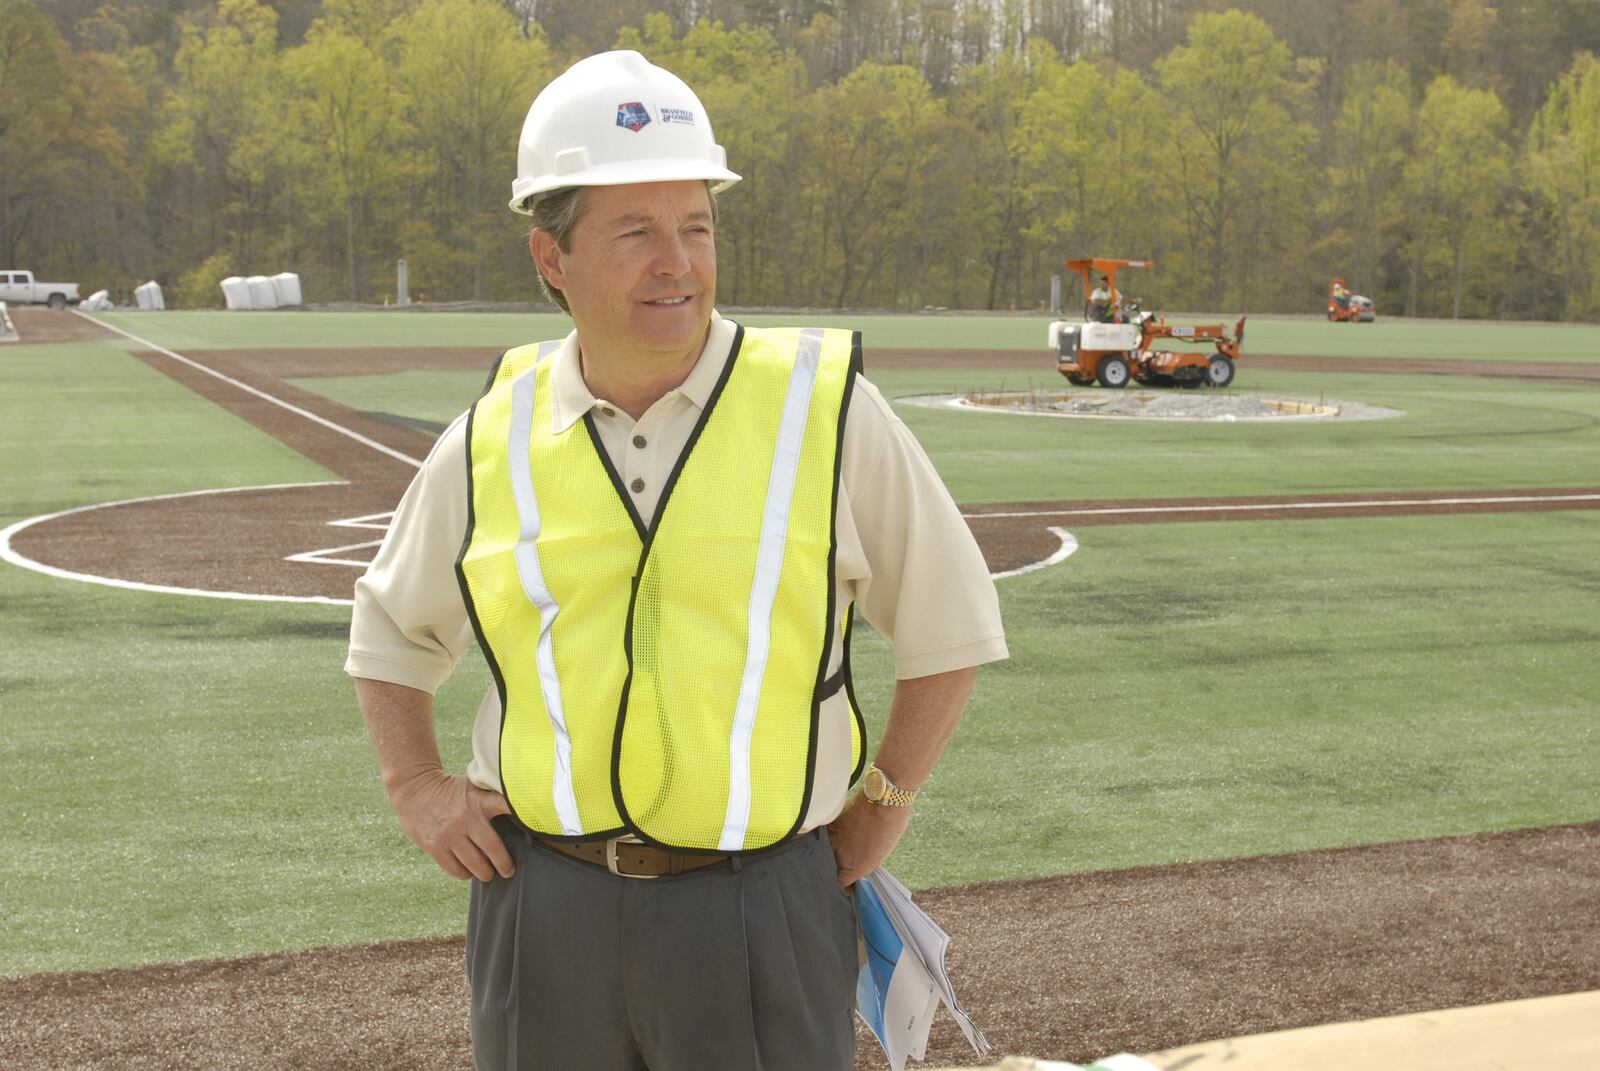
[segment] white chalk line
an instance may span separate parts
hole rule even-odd
[[[383,540],[379,538],[356,543],[320,548],[285,556],[283,560],[313,564],[341,565],[366,569],[370,564],[370,560],[340,557],[345,552],[381,547]],[[391,510],[383,512],[325,522],[329,527],[372,530],[386,533],[395,511]]]
[[[353,600],[314,596],[290,596],[160,585],[67,570],[45,564],[18,553],[11,544],[14,536],[32,525],[85,511],[152,501],[257,490],[272,490],[345,484],[345,480],[233,487],[141,497],[93,504],[26,519],[0,531],[0,560],[48,576],[128,590],[260,602],[294,602],[352,606]],[[360,433],[82,311],[73,309],[75,315],[179,362],[415,468],[420,468],[422,462]],[[378,545],[381,541],[328,548],[289,556],[285,560],[366,566],[365,562],[321,556]],[[331,522],[332,526],[386,530],[387,524],[370,523],[393,515],[392,511]]]
[[[379,547],[382,543],[382,539],[333,547],[322,548],[286,556],[283,560],[302,563],[350,566],[365,569],[372,563],[367,560],[337,557],[344,552]]]
[[[1063,561],[1077,551],[1079,544],[1075,537],[1064,528],[1052,526],[1048,530],[1060,540],[1060,547],[1047,558],[1005,571],[990,573],[991,577],[997,580],[1038,571]]]
[[[420,469],[423,462],[337,423],[202,364],[194,360],[75,309],[74,313],[100,326],[117,333],[141,345],[230,384],[235,387],[371,448],[385,455]]]
[[[1268,510],[1304,510],[1453,505],[1485,505],[1535,502],[1544,503],[1600,501],[1600,493],[1581,494],[1501,496],[1333,501],[1268,502],[1246,504],[1174,505],[1023,511],[963,513],[965,519],[1006,518],[1079,517],[1087,516],[1249,512]]]
[[[346,481],[335,480],[306,483],[291,483],[221,488],[139,497],[72,508],[19,521],[0,531],[0,559],[22,568],[57,578],[129,590],[256,602],[294,602],[350,606],[354,600],[314,596],[297,596],[251,593],[153,584],[74,571],[44,564],[21,554],[12,545],[13,538],[19,533],[36,524],[88,511],[147,502],[222,494],[344,485]]]
[[[382,512],[326,522],[330,526],[335,527],[365,529],[381,531],[386,531],[395,511],[391,510]]]

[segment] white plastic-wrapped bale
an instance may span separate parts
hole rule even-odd
[[[95,292],[83,303],[82,308],[91,311],[101,311],[113,309],[113,305],[109,298],[109,291],[102,289]]]
[[[251,291],[248,283],[243,277],[233,276],[222,279],[220,285],[223,293],[226,306],[228,310],[247,310],[252,308]]]
[[[258,275],[249,277],[247,281],[251,296],[251,306],[255,309],[271,309],[276,308],[278,303],[276,293],[271,280],[265,276]]]
[[[271,277],[271,282],[274,288],[277,305],[281,307],[290,307],[302,305],[302,294],[300,278],[296,273],[282,272]]]
[[[134,290],[137,307],[143,310],[159,310],[164,309],[164,301],[162,292],[159,284],[152,280],[138,286]]]

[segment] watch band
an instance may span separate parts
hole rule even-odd
[[[917,796],[919,790],[902,788],[894,784],[876,764],[871,764],[863,780],[863,793],[869,802],[885,806],[902,808],[910,807]]]

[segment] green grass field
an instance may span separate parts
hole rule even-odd
[[[1515,384],[1468,377],[1333,374],[1245,370],[1233,389],[1243,392],[1361,401],[1403,411],[1403,419],[1286,425],[1100,422],[1030,418],[1006,414],[951,414],[905,404],[898,411],[935,459],[953,494],[962,502],[1433,490],[1474,490],[1595,484],[1600,478],[1600,392],[1559,385]],[[392,375],[301,379],[295,385],[358,408],[445,424],[468,406],[483,383],[478,374],[407,372]],[[1036,376],[1006,372],[886,372],[870,376],[887,397],[1009,389],[1060,390],[1065,384],[1051,368]]]
[[[1600,818],[1592,783],[1600,758],[1593,699],[1600,694],[1600,511],[1082,528],[1076,555],[1054,568],[998,582],[1013,658],[985,671],[969,713],[892,868],[913,887],[1551,824]],[[389,815],[342,664],[347,612],[331,606],[238,603],[92,587],[0,565],[0,740],[0,974],[87,968],[460,932],[466,894],[406,843]],[[1405,409],[1402,419],[1355,424],[1159,426],[1027,419],[900,408],[961,501],[1543,487],[1600,484],[1600,390],[1465,378],[1252,372],[1244,365],[1237,389],[1354,399]],[[330,479],[329,473],[128,356],[122,344],[0,347],[0,524],[92,502],[208,487]],[[530,337],[528,316],[116,314],[119,325],[177,350],[228,346],[509,344]],[[405,373],[299,383],[352,405],[444,422],[470,400],[480,376]],[[440,694],[438,714],[447,762],[465,764],[470,719],[488,676],[472,656]],[[942,317],[864,323],[870,339],[985,332],[1033,345],[1039,321]],[[888,700],[888,645],[865,629],[857,650],[859,694],[876,732]],[[1540,336],[1526,358],[1600,361],[1594,328],[1475,328]],[[994,371],[878,376],[886,395],[999,387]],[[1290,335],[1375,341],[1369,327],[1275,321]],[[1474,327],[1444,324],[1413,335],[1410,357],[1446,334],[1465,345]],[[1455,357],[1493,360],[1489,342]]]
[[[242,313],[194,311],[97,313],[106,323],[177,349],[438,346],[507,347],[538,339],[565,336],[572,321],[557,314],[493,314],[394,312],[313,313],[282,312]],[[1576,362],[1591,362],[1600,357],[1600,327],[1590,325],[1418,321],[1334,324],[1318,319],[1274,318],[1248,321],[1245,352],[1300,355]],[[870,348],[1008,349],[1045,351],[1049,316],[945,314],[914,316],[729,314],[752,326],[790,325],[847,327],[862,331],[870,368]],[[1231,325],[1237,316],[1173,316],[1174,322],[1226,322]]]

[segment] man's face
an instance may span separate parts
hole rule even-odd
[[[533,253],[551,283],[563,290],[584,345],[627,352],[685,353],[703,339],[715,298],[716,261],[710,200],[704,181],[677,181],[588,188],[585,192],[586,209],[571,234],[570,251],[562,252],[544,232],[534,232]]]

